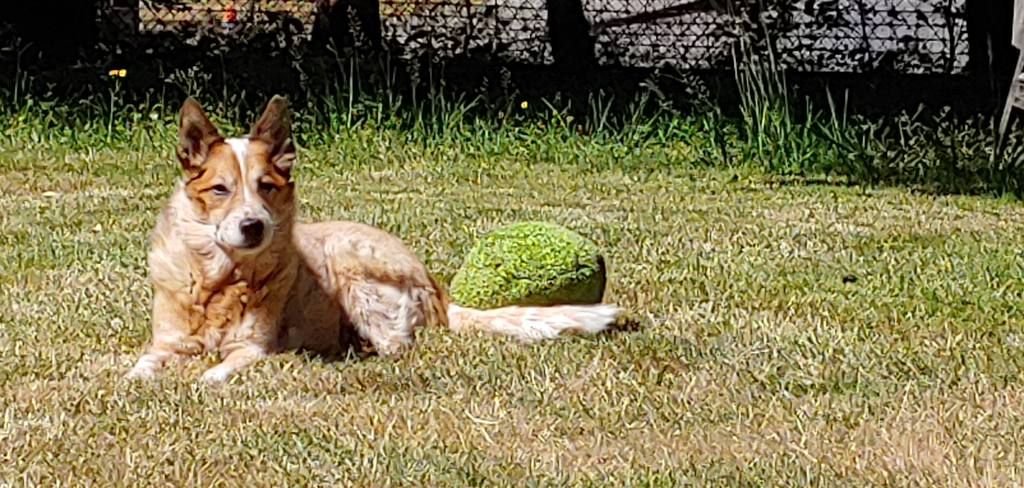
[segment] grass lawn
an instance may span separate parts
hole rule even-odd
[[[1007,200],[827,186],[772,186],[755,174],[695,168],[690,147],[637,152],[577,137],[555,142],[505,134],[502,143],[474,138],[423,144],[394,131],[358,130],[331,143],[307,144],[295,171],[304,219],[351,218],[380,226],[402,237],[447,284],[479,233],[522,218],[565,224],[606,248],[610,271],[606,300],[622,305],[636,324],[600,337],[568,337],[537,345],[423,329],[413,352],[397,360],[375,358],[332,363],[288,353],[241,372],[229,385],[203,386],[197,376],[216,359],[211,354],[169,370],[151,384],[122,379],[149,339],[149,290],[144,262],[149,230],[177,172],[170,131],[154,124],[115,144],[65,144],[55,136],[14,130],[0,138],[0,486],[681,486],[1020,486],[1024,461],[1024,333],[1020,317],[1024,279],[1024,207]]]

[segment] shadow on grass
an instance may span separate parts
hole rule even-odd
[[[340,339],[342,352],[334,354],[327,354],[304,349],[293,352],[298,355],[305,361],[315,361],[327,364],[352,364],[361,362],[371,358],[381,358],[368,341],[360,337],[353,327],[343,327]],[[598,335],[607,335],[612,336],[625,333],[633,333],[642,330],[644,326],[641,321],[627,312],[620,315],[610,327]],[[452,333],[447,329],[445,333]]]
[[[868,180],[854,180],[841,175],[833,177],[788,177],[768,175],[765,179],[767,188],[835,187],[849,189],[859,189],[863,194],[875,189],[907,189],[922,194],[934,196],[977,196],[1000,197],[1010,196],[1018,200],[1024,200],[1024,171],[1016,170],[987,174],[966,173],[932,179],[920,178],[911,178],[901,175],[877,176]],[[740,190],[753,193],[761,189],[755,187]]]
[[[611,326],[605,333],[609,334],[632,333],[640,331],[644,328],[644,324],[634,316],[628,313],[626,313],[619,316]]]

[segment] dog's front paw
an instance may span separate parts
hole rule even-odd
[[[201,376],[201,381],[208,383],[219,383],[225,381],[232,374],[232,368],[223,364],[209,368]]]
[[[147,356],[143,356],[126,375],[127,379],[138,380],[148,380],[154,378],[160,367],[159,361],[156,360]]]
[[[156,371],[152,369],[148,368],[143,368],[135,367],[126,374],[125,377],[130,380],[150,380],[156,377]]]

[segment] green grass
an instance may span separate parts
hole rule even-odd
[[[52,111],[13,110],[0,134],[0,486],[999,486],[1020,485],[1024,432],[1024,338],[1019,309],[1024,291],[1024,210],[1012,199],[930,195],[903,189],[778,184],[755,167],[709,168],[705,158],[714,138],[668,138],[658,144],[523,123],[492,126],[453,122],[461,136],[367,123],[322,133],[306,128],[295,175],[304,219],[349,218],[377,225],[401,237],[446,284],[479,234],[518,220],[546,220],[566,226],[603,246],[610,270],[606,300],[621,305],[636,326],[598,337],[569,337],[537,345],[423,329],[413,352],[397,360],[374,358],[331,363],[295,354],[282,354],[245,371],[225,386],[200,385],[197,375],[215,360],[211,354],[165,372],[155,383],[132,383],[122,379],[149,339],[149,290],[144,262],[149,230],[174,178],[172,117],[112,117],[90,127],[43,120]]]

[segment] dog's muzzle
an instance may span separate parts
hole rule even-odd
[[[240,232],[244,240],[244,247],[253,248],[260,246],[262,244],[265,234],[265,225],[261,220],[253,218],[249,218],[242,221],[239,226]]]

